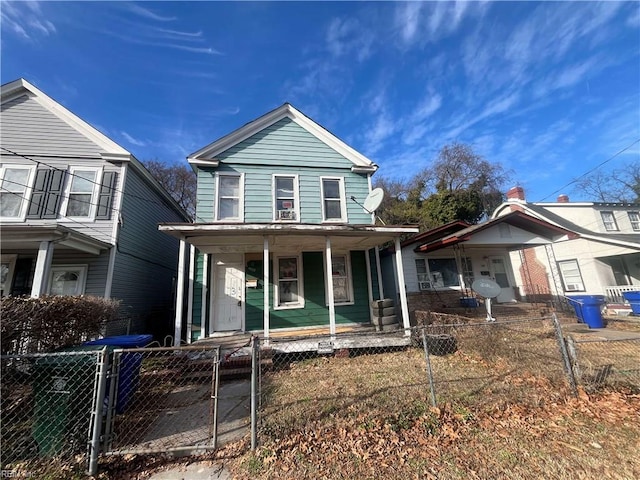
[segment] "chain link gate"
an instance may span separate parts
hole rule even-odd
[[[186,347],[171,347],[116,349],[113,354],[113,368],[109,379],[104,431],[102,438],[102,449],[105,455],[145,454],[172,452],[198,452],[217,449],[217,422],[220,351],[219,346],[190,346]]]

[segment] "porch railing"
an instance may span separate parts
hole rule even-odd
[[[636,291],[640,290],[640,285],[627,285],[623,286],[605,286],[605,294],[607,302],[610,303],[628,304],[628,302],[623,296],[623,292]]]

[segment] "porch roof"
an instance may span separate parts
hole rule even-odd
[[[111,245],[56,223],[47,223],[38,225],[12,224],[4,224],[1,229],[0,236],[3,251],[14,250],[38,250],[41,241],[55,241],[57,249],[69,249],[97,255],[103,250],[109,249]]]
[[[264,237],[268,238],[270,251],[324,250],[326,246],[325,236],[331,238],[332,248],[348,250],[365,250],[393,240],[401,235],[417,233],[419,227],[411,225],[400,226],[394,225],[383,226],[342,224],[338,225],[307,224],[257,223],[232,224],[211,223],[189,224],[181,223],[177,224],[160,224],[159,230],[185,241],[206,253],[242,253],[262,251]]]

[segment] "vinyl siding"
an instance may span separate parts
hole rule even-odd
[[[88,265],[84,295],[103,297],[105,292],[109,258],[109,251],[104,251],[98,256],[66,250],[54,250],[52,262],[52,266],[61,265]]]
[[[2,133],[2,146],[25,155],[45,155],[79,157],[91,157],[98,158],[101,150],[98,145],[88,139],[48,110],[28,95],[24,95],[2,105],[0,119],[0,129]]]
[[[121,299],[126,306],[130,315],[141,317],[153,323],[162,322],[170,322],[173,308],[174,280],[177,273],[177,264],[179,241],[157,230],[160,222],[183,222],[182,217],[153,190],[136,170],[130,167],[127,171],[121,217],[122,221],[118,236],[118,250],[115,261],[112,296]]]
[[[277,310],[273,309],[274,284],[270,285],[269,305],[270,311],[270,327],[273,329],[329,325],[329,316],[325,293],[324,257],[322,252],[303,252],[303,279],[305,302],[305,307],[300,309]],[[365,258],[363,251],[351,251],[351,258],[354,298],[354,305],[335,306],[336,324],[355,323],[369,323],[369,314]],[[263,289],[246,289],[245,324],[246,330],[261,330],[263,326]],[[261,284],[263,279],[263,262],[258,259],[247,263],[246,272],[246,280],[257,279]],[[273,272],[273,266],[271,261],[271,272]]]

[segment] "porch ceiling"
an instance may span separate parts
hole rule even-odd
[[[401,235],[417,233],[419,228],[412,226],[335,225],[287,224],[161,224],[159,229],[196,247],[206,253],[236,253],[259,252],[263,250],[263,238],[268,238],[270,251],[279,251],[324,250],[326,246],[326,236],[330,237],[332,249],[341,250],[365,250],[393,240]]]
[[[53,223],[48,224],[34,225],[11,225],[7,224],[3,225],[0,234],[0,240],[3,251],[15,251],[38,250],[39,246],[42,241],[52,241],[56,243],[56,249],[64,249],[80,251],[91,254],[99,255],[102,250],[109,249],[111,245],[70,229],[64,226]]]

